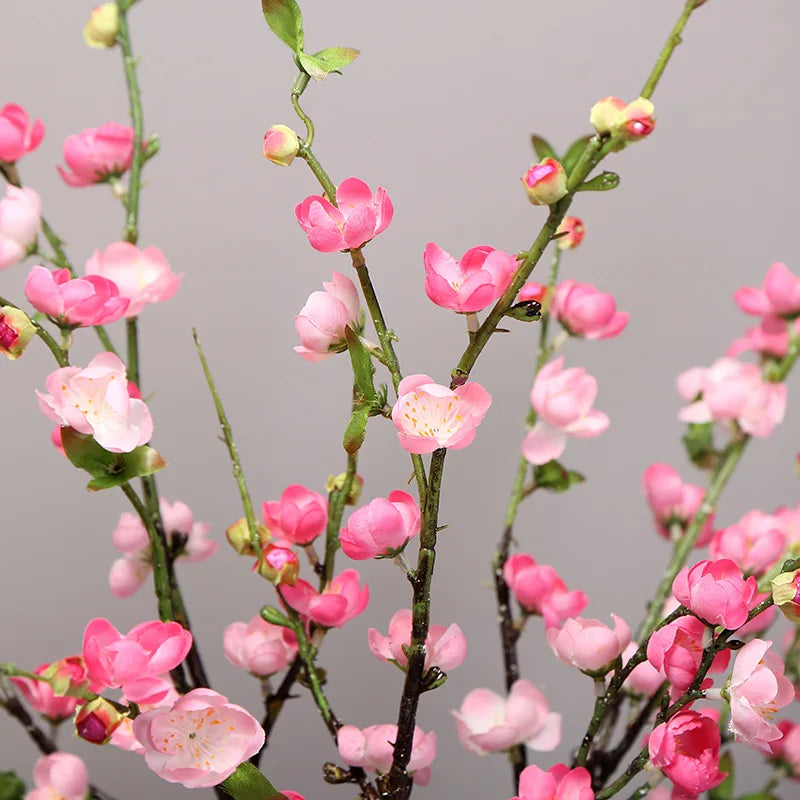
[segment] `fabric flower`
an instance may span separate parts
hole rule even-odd
[[[752,287],[742,287],[735,292],[735,301],[745,313],[756,316],[787,318],[791,319],[800,314],[800,277],[795,276],[784,263],[776,262],[771,265],[766,275],[762,288]]]
[[[552,627],[547,630],[547,640],[555,655],[563,662],[574,666],[581,670],[593,672],[604,670],[621,654],[631,641],[631,633],[627,624],[621,617],[611,614],[614,624],[613,630],[603,624],[598,620],[579,617],[567,619],[561,629]]]
[[[79,757],[67,752],[55,752],[38,759],[34,766],[33,773],[35,788],[26,793],[24,800],[85,800],[89,791],[88,771],[86,765]]]
[[[532,165],[521,179],[529,201],[535,205],[550,205],[563,197],[567,194],[567,174],[560,162],[548,156],[537,164]]]
[[[55,722],[68,718],[74,713],[76,707],[84,702],[81,698],[55,694],[50,683],[26,678],[11,678],[12,682],[19,688],[32,709]],[[38,666],[32,673],[38,675],[48,675],[71,688],[89,685],[89,679],[83,658],[77,655],[64,658],[51,664],[45,663]]]
[[[234,622],[227,626],[224,633],[223,642],[225,656],[230,663],[259,677],[267,677],[285,668],[297,654],[297,641],[294,632],[284,627],[268,623],[257,613],[248,623]]]
[[[265,501],[262,510],[265,524],[273,538],[283,540],[299,545],[309,544],[318,536],[325,532],[327,523],[328,505],[325,497],[301,485],[288,486],[283,492],[280,501]]]
[[[25,258],[28,251],[36,241],[41,225],[41,199],[35,191],[28,187],[19,188],[9,184],[6,188],[5,196],[0,201],[0,270],[10,268]]]
[[[741,570],[759,576],[766,572],[780,560],[788,545],[787,536],[781,520],[777,517],[758,510],[752,510],[743,516],[739,522],[716,532],[710,542],[709,553],[713,559],[727,558],[735,562]]]
[[[28,113],[21,107],[15,104],[6,104],[0,111],[0,161],[11,163],[16,162],[24,155],[36,149],[44,136],[44,126],[38,118],[31,124]]]
[[[611,338],[620,334],[627,324],[629,317],[628,312],[618,312],[613,295],[598,291],[592,284],[578,283],[573,280],[562,281],[556,288],[551,307],[551,312],[570,334],[588,339],[598,339]]]
[[[104,182],[113,177],[119,177],[129,169],[132,160],[134,132],[133,128],[113,122],[109,122],[95,129],[84,129],[81,133],[69,136],[65,139],[63,147],[63,156],[69,171],[59,166],[58,171],[65,183],[72,187],[84,187]]]
[[[362,589],[358,572],[353,569],[347,569],[335,578],[319,593],[306,581],[299,579],[295,585],[281,585],[281,594],[285,602],[305,618],[325,627],[340,627],[348,621],[363,612],[369,602],[369,589],[365,583]]]
[[[556,764],[546,772],[535,765],[531,765],[525,768],[520,775],[518,790],[520,794],[511,800],[594,800],[595,795],[591,787],[591,777],[588,771],[583,767],[577,767],[570,770],[565,764]]]
[[[418,504],[408,493],[398,490],[390,493],[388,498],[376,498],[366,505],[353,512],[348,521],[347,526],[340,531],[340,543],[345,554],[356,560],[362,560],[389,553],[402,547],[411,538],[419,534],[421,523],[421,516]]]

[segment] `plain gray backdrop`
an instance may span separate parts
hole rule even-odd
[[[570,442],[563,460],[589,479],[566,496],[536,496],[520,510],[519,544],[591,596],[586,615],[603,619],[613,610],[635,624],[668,556],[668,545],[655,535],[641,489],[641,474],[652,461],[669,461],[690,480],[702,480],[683,455],[674,377],[687,367],[710,364],[751,323],[731,301],[739,284],[759,284],[773,260],[799,269],[797,207],[796,1],[711,0],[696,12],[655,96],[658,125],[652,137],[605,162],[623,176],[618,191],[580,196],[573,209],[588,226],[584,245],[566,256],[562,274],[612,292],[631,322],[619,340],[569,343],[566,363],[584,366],[600,380],[596,406],[610,415],[612,427],[598,439]],[[349,274],[348,256],[314,252],[294,219],[293,205],[319,188],[302,162],[281,170],[261,158],[262,135],[274,123],[296,124],[288,96],[296,71],[289,52],[266,28],[257,1],[143,0],[130,14],[148,132],[162,135],[162,153],[145,168],[140,244],[159,246],[185,281],[173,301],[146,309],[141,318],[142,381],[156,424],[154,443],[170,464],[157,478],[164,497],[187,502],[218,538],[242,512],[193,347],[190,328],[197,326],[232,421],[254,500],[277,499],[285,486],[298,481],[322,492],[327,476],[345,467],[340,441],[350,405],[346,356],[311,365],[294,354],[293,316],[334,269]],[[388,190],[396,208],[394,222],[365,252],[405,373],[426,372],[444,384],[465,344],[464,320],[430,303],[424,295],[422,250],[432,239],[456,255],[480,243],[515,252],[530,245],[547,211],[528,205],[518,180],[532,159],[529,133],[545,134],[559,149],[589,130],[588,109],[603,95],[635,98],[682,6],[681,0],[521,2],[307,2],[304,7],[309,50],[342,44],[363,50],[353,66],[306,91],[303,103],[317,124],[316,152],[336,182],[353,174]],[[120,492],[86,493],[86,479],[54,450],[33,393],[53,368],[49,353],[35,341],[21,361],[2,363],[3,413],[2,556],[0,658],[30,667],[79,651],[83,627],[93,616],[108,616],[121,630],[157,615],[149,584],[128,601],[111,597],[106,580],[115,552],[110,535],[126,502]],[[513,334],[495,336],[472,374],[495,398],[473,445],[448,458],[432,621],[461,624],[470,642],[467,660],[440,690],[422,697],[418,723],[440,737],[433,782],[420,796],[504,798],[511,794],[510,772],[502,756],[477,757],[460,748],[450,713],[472,687],[503,687],[489,566],[519,453],[538,328],[512,323]],[[94,249],[120,239],[123,212],[106,187],[70,190],[55,173],[64,136],[112,120],[129,121],[119,52],[88,50],[80,37],[90,3],[1,0],[0,103],[18,102],[46,123],[45,142],[20,164],[23,180],[41,193],[47,215],[79,269]],[[342,720],[362,726],[395,720],[402,675],[368,654],[367,628],[385,630],[392,612],[409,604],[409,586],[390,562],[360,564],[375,598],[363,615],[327,637],[321,655],[332,705]],[[220,635],[229,621],[249,619],[273,594],[225,544],[211,561],[178,570],[214,687],[260,716],[258,684],[224,661]],[[794,376],[790,382],[788,418],[771,439],[754,441],[721,502],[717,520],[728,525],[748,510],[798,502],[794,460],[800,432]],[[353,787],[325,787],[319,766],[338,755],[303,691],[286,709],[264,763],[274,783],[317,797],[353,797]],[[521,642],[522,670],[564,715],[565,740],[555,753],[533,755],[543,768],[569,757],[590,715],[592,682],[555,660],[535,619]],[[93,780],[121,799],[175,797],[182,791],[151,774],[136,755],[80,743],[65,728],[60,743],[88,760]],[[364,501],[405,486],[411,470],[390,421],[372,422],[358,469],[366,478]],[[14,768],[27,778],[37,755],[18,724],[0,716],[0,769]],[[2,294],[22,301],[26,265],[2,273]],[[73,360],[84,365],[98,349],[94,335],[78,334]]]

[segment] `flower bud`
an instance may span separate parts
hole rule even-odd
[[[800,570],[793,571],[779,574],[771,581],[773,601],[791,622],[800,623],[800,582],[798,578]]]
[[[274,164],[281,166],[289,166],[297,155],[299,151],[300,143],[297,134],[290,128],[279,123],[269,128],[264,137],[263,155]]]
[[[122,713],[109,701],[102,697],[98,697],[79,708],[75,718],[76,735],[88,742],[99,745],[107,744],[115,730],[119,727],[126,718],[127,714]]]
[[[656,123],[652,116],[654,112],[654,104],[648,99],[640,97],[628,104],[625,109],[625,118],[623,126],[627,138],[632,139],[642,138],[650,134],[653,130]]]
[[[277,586],[287,584],[293,587],[297,581],[299,570],[299,561],[297,555],[290,549],[269,543],[263,548],[261,557],[254,567],[255,571]]]
[[[590,114],[590,121],[599,135],[619,137],[622,147],[626,141],[633,141],[649,135],[655,127],[655,120],[653,119],[654,105],[649,99],[641,97],[626,105],[623,101],[615,97],[608,97],[601,100],[592,107]]]
[[[521,180],[531,203],[535,205],[550,205],[559,200],[567,194],[567,175],[562,165],[555,159],[547,157],[537,164],[531,166]]]
[[[356,473],[353,478],[351,485],[350,491],[345,501],[345,505],[357,505],[364,485],[364,478]],[[330,475],[326,483],[326,490],[329,494],[335,490],[339,490],[343,487],[346,476],[346,473],[342,473],[336,476]]]
[[[241,518],[226,529],[226,538],[235,551],[240,555],[254,556],[256,553],[252,546],[249,527],[246,518]],[[256,528],[260,536],[262,542],[266,542],[270,537],[270,533],[264,525],[257,524]]]
[[[0,310],[0,352],[11,360],[18,358],[23,352],[36,331],[36,327],[24,312],[12,306],[3,306]]]
[[[556,240],[557,247],[561,250],[573,249],[579,246],[585,234],[585,226],[580,218],[569,216],[564,218],[556,232],[558,234],[565,234]]]
[[[88,46],[99,49],[110,48],[115,45],[119,26],[119,11],[116,2],[108,2],[93,8],[91,15],[83,30],[83,38]]]
[[[610,135],[618,129],[624,120],[624,113],[625,105],[624,101],[616,97],[606,97],[597,102],[592,108],[590,112],[590,122],[599,135]]]

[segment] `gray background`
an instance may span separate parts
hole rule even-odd
[[[781,259],[798,270],[796,58],[789,34],[798,17],[794,0],[712,0],[697,12],[655,98],[659,121],[652,138],[607,161],[623,175],[619,191],[581,196],[574,208],[589,228],[583,248],[566,258],[563,274],[613,292],[632,320],[619,340],[568,345],[567,362],[585,365],[600,381],[597,407],[610,415],[612,427],[598,440],[570,442],[564,460],[590,479],[567,497],[536,497],[521,510],[518,534],[524,548],[590,593],[589,617],[622,611],[633,625],[669,551],[654,533],[641,492],[641,473],[651,461],[669,460],[689,479],[701,480],[682,455],[674,378],[684,368],[711,363],[749,323],[730,300],[737,285],[760,283],[770,262]],[[197,325],[229,411],[255,501],[274,499],[293,481],[321,490],[328,474],[344,468],[340,441],[349,403],[345,357],[310,365],[294,354],[293,315],[333,269],[349,273],[347,256],[313,252],[292,216],[293,205],[318,187],[302,163],[283,171],[260,157],[262,134],[272,123],[296,124],[287,98],[295,73],[289,52],[267,30],[256,1],[231,3],[146,0],[130,14],[149,131],[162,134],[163,153],[146,168],[140,244],[159,246],[186,279],[177,297],[142,314],[143,383],[156,423],[154,443],[171,464],[158,478],[164,497],[185,500],[218,538],[241,511],[190,337]],[[355,65],[306,92],[305,105],[319,127],[315,150],[336,182],[352,174],[387,188],[397,209],[393,224],[366,252],[405,373],[427,372],[443,383],[466,343],[463,320],[429,303],[423,292],[422,249],[430,239],[456,254],[484,242],[511,252],[528,246],[546,215],[523,197],[518,178],[531,160],[528,133],[541,132],[561,147],[588,129],[588,108],[603,95],[635,97],[681,7],[679,0],[643,0],[482,3],[305,2],[308,47],[347,45],[363,49]],[[124,602],[109,595],[106,572],[116,556],[110,537],[125,498],[114,492],[86,494],[85,479],[54,450],[33,393],[53,366],[44,348],[33,345],[20,363],[3,363],[4,479],[1,492],[4,551],[0,601],[0,658],[32,667],[78,650],[84,625],[92,616],[107,616],[122,630],[156,614],[149,587]],[[466,664],[420,705],[420,724],[440,737],[433,781],[421,796],[506,798],[512,786],[502,755],[480,759],[460,748],[449,711],[475,686],[501,687],[500,661],[488,565],[500,528],[523,429],[537,327],[515,324],[513,335],[496,336],[473,373],[495,399],[472,447],[448,456],[445,486],[433,621],[461,624],[471,644]],[[21,163],[23,178],[42,194],[46,212],[79,268],[92,251],[120,238],[123,213],[106,188],[68,189],[55,172],[64,136],[109,120],[128,121],[119,53],[89,51],[80,38],[90,3],[2,0],[1,102],[18,102],[45,121],[47,134],[41,149]],[[408,586],[391,564],[376,561],[362,567],[376,597],[363,615],[327,638],[322,654],[333,707],[344,720],[363,726],[395,720],[402,675],[368,654],[367,627],[385,630],[391,613],[409,602]],[[225,545],[210,562],[180,567],[183,587],[215,688],[259,714],[258,686],[223,660],[220,635],[230,621],[249,618],[271,593]],[[754,442],[722,502],[718,520],[729,525],[745,511],[798,501],[794,462],[800,431],[792,379],[789,418],[770,440]],[[352,788],[325,788],[318,767],[337,754],[306,696],[288,705],[265,763],[275,783],[315,797],[352,797]],[[564,744],[536,759],[543,768],[568,757],[589,716],[591,682],[554,660],[535,620],[521,644],[523,674],[544,690],[565,721]],[[89,762],[93,779],[123,800],[178,795],[131,754],[74,742],[65,729],[62,742]],[[389,422],[373,422],[360,462],[367,500],[405,486],[410,466]],[[0,765],[28,776],[36,755],[17,724],[0,716]],[[25,266],[2,273],[2,294],[21,300]],[[97,352],[95,337],[79,335],[73,359],[83,365]]]

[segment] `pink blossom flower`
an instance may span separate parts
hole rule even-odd
[[[115,353],[105,352],[95,356],[86,368],[71,366],[57,369],[48,376],[46,384],[49,394],[36,391],[40,408],[47,418],[64,426],[69,426],[81,433],[93,435],[99,445],[112,452],[129,452],[149,441],[153,430],[152,418],[144,401],[130,398],[128,391],[125,366]]]
[[[585,225],[581,219],[573,216],[566,216],[557,229],[556,234],[566,234],[556,239],[556,245],[560,250],[573,249],[580,245],[585,235]]]
[[[770,743],[783,735],[778,727],[770,721],[776,710],[789,704],[796,696],[791,682],[784,674],[784,663],[779,656],[770,649],[773,642],[754,638],[737,652],[728,689],[730,699],[731,717],[730,727],[736,741],[742,741],[750,746],[771,753]]]
[[[146,529],[138,516],[129,512],[122,512],[112,536],[114,545],[124,555],[112,564],[109,576],[110,591],[117,597],[127,597],[134,593],[142,584],[152,570],[150,542]],[[195,522],[191,508],[179,501],[171,504],[163,497],[158,501],[168,545],[172,548],[177,537],[186,539],[176,559],[191,562],[201,562],[214,555],[219,543],[208,538],[210,523]]]
[[[773,512],[773,515],[779,518],[788,540],[789,545],[794,545],[800,543],[800,503],[795,507],[781,506]]]
[[[142,250],[127,242],[117,242],[107,246],[103,252],[96,250],[86,263],[86,274],[102,276],[112,281],[117,285],[120,295],[131,300],[125,315],[128,319],[140,315],[146,304],[162,302],[171,299],[178,290],[183,274],[177,275],[173,273],[167,260],[161,250],[152,246]]]
[[[9,163],[13,163],[23,156],[37,148],[44,135],[44,126],[38,118],[31,125],[28,113],[20,105],[6,104],[0,111],[0,161]]]
[[[263,148],[263,156],[275,164],[281,166],[289,166],[297,155],[299,151],[300,142],[296,132],[287,126],[280,124],[270,126],[264,137]]]
[[[79,757],[67,752],[55,752],[38,759],[34,766],[33,773],[35,788],[27,792],[24,800],[84,800],[88,796],[89,788],[88,771],[86,765]]]
[[[39,195],[32,189],[28,187],[19,188],[9,184],[4,197],[0,201],[0,270],[9,268],[24,259],[29,249],[36,241],[41,225],[41,201]]]
[[[424,250],[425,282],[426,295],[437,305],[461,313],[477,312],[485,308],[499,298],[507,288],[519,263],[514,255],[486,246],[473,247],[465,252],[459,261],[435,243],[429,242]]]
[[[224,633],[223,642],[225,656],[230,663],[257,676],[267,677],[285,668],[296,657],[298,649],[295,633],[284,627],[268,623],[257,613],[248,623],[234,622],[227,626]]]
[[[397,490],[390,493],[388,498],[376,498],[366,505],[353,512],[348,521],[347,526],[340,531],[340,540],[342,548],[346,555],[356,560],[361,560],[388,554],[404,546],[408,540],[420,533],[421,517],[417,502],[406,492]]]
[[[107,619],[95,618],[86,627],[83,640],[83,655],[89,679],[104,687],[122,687],[127,696],[142,698],[142,690],[151,688],[150,679],[159,677],[181,663],[191,648],[192,634],[177,623],[153,621],[139,624],[123,636]]]
[[[775,603],[749,621],[737,629],[737,638],[752,636],[759,634],[771,627],[775,620],[777,613],[777,609]],[[770,596],[770,591],[761,593],[757,593],[751,603],[750,612],[765,599]]]
[[[412,454],[427,454],[438,448],[461,449],[473,441],[476,429],[483,419],[491,403],[492,397],[480,384],[473,382],[466,383],[453,390],[435,383],[428,375],[414,374],[403,379],[398,388],[398,398],[392,409],[392,419],[398,431],[398,438],[402,447]]]
[[[744,337],[734,340],[728,348],[725,355],[733,358],[744,352],[751,351],[774,358],[783,358],[788,353],[789,341],[789,323],[778,317],[765,317],[758,326],[747,328]],[[795,335],[800,331],[800,320],[795,320],[792,324]]]
[[[323,282],[324,291],[314,291],[293,321],[301,343],[293,349],[308,361],[320,361],[334,354],[346,350],[345,329],[348,325],[354,331],[358,325],[360,314],[360,307],[357,289],[351,280],[337,272],[332,272],[332,282]]]
[[[104,182],[113,177],[119,177],[129,169],[132,159],[134,132],[131,127],[111,122],[94,129],[84,129],[81,133],[69,136],[65,139],[63,147],[63,156],[70,172],[59,166],[57,170],[67,185],[74,187],[83,187]]]
[[[526,283],[521,287],[516,299],[519,303],[533,300],[544,304],[545,298],[548,294],[548,287],[544,284],[532,281]]]
[[[659,690],[665,679],[663,674],[652,665],[649,661],[645,660],[634,667],[624,684],[624,688],[633,693],[649,697]],[[622,651],[622,662],[623,668],[638,650],[638,643],[632,642]],[[610,674],[606,681],[612,680]]]
[[[375,771],[379,774],[387,774],[391,768],[394,743],[397,737],[397,726],[393,724],[372,725],[362,730],[352,725],[341,726],[337,734],[337,743],[340,757],[349,765]],[[436,756],[436,736],[434,732],[424,733],[419,727],[415,726],[412,742],[412,752],[407,768],[408,772],[414,775],[414,783],[425,786],[429,782],[431,773],[430,767]]]
[[[164,679],[153,679],[149,685],[149,692],[154,702],[145,702],[139,701],[138,705],[141,712],[164,706],[172,706],[181,696],[175,689],[171,681]],[[136,738],[133,731],[133,721],[129,716],[125,716],[118,726],[112,732],[109,744],[123,750],[136,753],[143,756],[146,751]],[[137,702],[131,698],[123,695],[118,702],[126,704],[130,701]]]
[[[628,312],[618,312],[613,295],[597,291],[591,284],[578,283],[573,280],[566,280],[559,284],[556,288],[551,308],[551,312],[571,334],[589,339],[599,339],[615,337],[621,333],[627,324],[629,316]]]
[[[745,623],[754,598],[758,591],[756,581],[752,576],[745,581],[741,571],[734,562],[728,559],[721,559],[716,561],[704,560],[691,567],[687,566],[680,571],[673,582],[672,590],[677,600],[698,616],[710,624],[721,625],[729,629],[737,629]]]
[[[76,697],[55,695],[50,683],[26,678],[12,678],[11,681],[20,689],[31,708],[35,711],[56,722],[70,717],[77,706],[85,701]],[[62,682],[68,682],[70,687],[86,686],[90,682],[82,656],[70,656],[55,662],[41,664],[32,672],[37,675],[51,674]]]
[[[547,699],[533,684],[525,680],[517,680],[512,686],[507,699],[487,689],[479,688],[468,693],[458,711],[453,711],[460,741],[465,748],[480,755],[501,751],[522,743],[535,750],[548,751],[555,749],[561,740],[561,715],[550,711]]]
[[[667,721],[657,726],[649,736],[648,745],[651,762],[663,771],[678,788],[691,795],[697,795],[720,784],[728,774],[719,771],[720,733],[717,722],[712,716],[693,710],[681,710]]]
[[[562,369],[564,358],[559,358],[546,364],[538,373],[531,392],[531,403],[537,415],[537,422],[522,443],[522,453],[531,464],[544,464],[559,457],[565,449],[567,437],[592,438],[602,433],[609,426],[609,419],[605,414],[592,408],[597,392],[597,381],[582,368]]]
[[[460,628],[455,622],[447,627],[440,625],[431,625],[425,641],[426,650],[424,666],[425,671],[435,666],[447,672],[461,665],[466,657],[466,640]],[[412,613],[410,609],[399,609],[392,617],[389,623],[388,636],[384,636],[373,628],[368,629],[369,647],[373,655],[386,662],[394,662],[403,669],[408,666],[408,658],[402,647],[411,645],[412,622]]]
[[[35,309],[64,324],[86,326],[107,324],[115,321],[123,316],[129,305],[130,300],[119,296],[119,290],[114,282],[102,277],[93,275],[83,278],[71,279],[68,269],[49,270],[42,266],[34,266],[26,279],[24,290],[26,297]]]
[[[295,215],[301,227],[306,233],[313,248],[322,252],[333,252],[361,247],[387,228],[393,218],[393,206],[383,187],[378,187],[374,195],[366,183],[356,178],[348,178],[338,185],[336,192],[336,206],[323,196],[309,196],[295,207]]]
[[[795,780],[800,780],[800,724],[787,720],[782,720],[776,724],[783,737],[772,741],[770,745],[773,755],[769,760],[788,767],[788,775]]]
[[[664,463],[654,463],[648,467],[643,476],[644,487],[647,501],[653,513],[657,530],[665,538],[671,538],[669,529],[674,523],[684,528],[688,527],[701,505],[706,491],[701,487],[696,485],[683,483],[679,474],[673,467]],[[713,535],[714,514],[710,513],[706,518],[694,546],[699,547],[706,545]]]
[[[358,572],[353,569],[347,569],[335,578],[319,593],[308,583],[302,579],[298,580],[294,586],[286,585],[281,586],[281,594],[285,602],[303,617],[325,627],[341,627],[348,621],[363,612],[369,602],[369,589],[365,583],[362,589]]]
[[[284,490],[279,501],[266,501],[263,505],[264,522],[273,538],[284,540],[293,544],[307,545],[326,530],[328,508],[326,499],[321,495],[301,485],[291,485]]]
[[[538,564],[530,554],[522,553],[511,556],[505,563],[503,572],[505,580],[517,601],[527,614],[538,614],[544,617],[545,627],[560,626],[564,620],[580,613],[588,602],[588,597],[580,590],[568,591],[566,585],[552,566]]]
[[[751,287],[743,287],[737,290],[734,297],[736,302],[745,313],[756,316],[794,318],[800,313],[800,279],[793,274],[784,263],[776,262],[771,265],[764,280],[763,288]]]
[[[519,795],[511,800],[594,800],[595,795],[591,787],[591,777],[588,771],[581,766],[570,770],[565,764],[556,764],[546,772],[535,765],[528,766],[521,772],[518,789]]]
[[[549,644],[555,655],[563,662],[574,666],[582,670],[593,672],[605,671],[624,650],[631,641],[631,633],[629,627],[621,617],[611,614],[614,624],[613,630],[595,619],[585,619],[579,616],[565,620],[562,628],[549,628],[546,635]]]
[[[776,425],[782,421],[785,412],[787,392],[785,383],[774,383],[763,381],[759,366],[752,364],[746,364],[730,358],[718,359],[710,368],[693,368],[678,376],[678,392],[691,403],[680,410],[679,419],[691,423],[704,423],[715,421],[736,420],[746,433],[759,437],[769,436]]]
[[[529,200],[533,205],[550,205],[559,200],[567,194],[567,174],[560,162],[553,158],[548,157],[536,164],[532,165],[521,179]]]
[[[754,509],[744,515],[738,523],[715,532],[709,546],[710,555],[714,559],[726,558],[732,560],[744,572],[748,572],[760,576],[778,562],[788,546],[787,535],[779,518]]]
[[[265,740],[264,730],[254,717],[242,707],[228,702],[227,698],[209,689],[199,688],[191,691],[179,699],[170,707],[155,708],[140,715],[134,720],[134,734],[144,749],[147,766],[166,781],[181,784],[187,788],[199,788],[217,785],[230,776],[238,766],[260,750]]]

